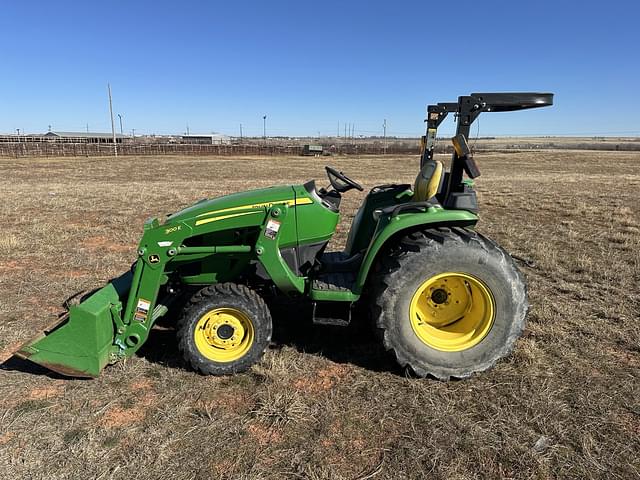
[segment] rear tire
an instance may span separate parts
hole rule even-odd
[[[225,283],[208,286],[199,291],[188,301],[178,322],[178,347],[187,363],[195,370],[203,374],[212,375],[226,375],[244,371],[259,360],[271,341],[272,329],[272,321],[270,313],[264,301],[257,293],[245,286],[231,283]]]
[[[467,377],[490,368],[501,358],[510,353],[524,328],[528,306],[525,280],[509,254],[492,241],[476,232],[461,228],[441,228],[411,233],[398,242],[378,263],[372,281],[374,293],[373,317],[386,349],[393,351],[400,366],[412,369],[420,377],[429,375],[442,380]]]

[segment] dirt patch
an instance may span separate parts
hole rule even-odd
[[[246,430],[253,440],[257,442],[259,445],[263,446],[271,444],[276,444],[282,442],[283,437],[281,432],[271,427],[267,427],[263,425],[256,423],[252,423],[247,426]]]
[[[249,395],[243,391],[220,391],[215,397],[211,399],[210,405],[217,407],[232,413],[242,413],[247,411],[252,405],[252,401]]]
[[[63,272],[66,277],[74,279],[89,277],[92,274],[89,271],[80,269],[68,269]]]
[[[112,407],[101,418],[99,424],[107,428],[114,428],[130,426],[141,422],[144,417],[144,412],[142,408],[136,409],[132,408]]]
[[[131,250],[131,246],[114,243],[113,239],[105,236],[94,236],[86,239],[83,243],[84,247],[97,252],[99,251],[120,252],[126,252]]]
[[[328,391],[349,374],[349,369],[346,365],[334,364],[316,371],[314,374],[301,377],[293,381],[293,387],[298,391],[310,394],[315,394]]]
[[[50,304],[46,304],[41,297],[37,296],[29,297],[24,300],[24,301],[34,306],[34,311],[37,311],[41,313],[45,312],[49,314],[54,314],[58,315],[62,310],[60,306]],[[47,324],[52,323],[49,320]]]
[[[0,445],[4,445],[8,443],[9,441],[15,437],[15,433],[13,432],[6,432],[0,435]]]
[[[147,379],[140,379],[132,382],[129,387],[132,392],[137,393],[141,391],[155,391],[155,384],[151,380]]]
[[[628,366],[636,369],[640,368],[640,355],[636,353],[627,351],[622,351],[612,347],[608,347],[606,350],[615,360],[624,364]]]
[[[640,414],[632,412],[622,412],[617,415],[617,419],[618,419],[621,426],[632,435],[636,437],[636,438],[640,437]]]
[[[26,396],[30,400],[46,400],[55,398],[61,396],[64,392],[64,381],[57,381],[50,385],[35,388],[29,391]]]
[[[3,261],[0,261],[0,272],[4,272],[24,270],[25,266],[17,261],[15,260],[7,260]]]
[[[129,388],[136,395],[138,399],[137,404],[141,406],[147,407],[155,403],[158,396],[155,390],[155,384],[151,380],[145,379],[140,379],[132,382]]]

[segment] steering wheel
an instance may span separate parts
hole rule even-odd
[[[341,172],[338,171],[329,166],[325,166],[326,171],[330,182],[333,188],[338,192],[343,193],[353,188],[363,192],[363,187],[358,183],[351,179]]]

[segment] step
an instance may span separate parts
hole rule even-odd
[[[352,272],[338,272],[323,274],[313,279],[311,283],[310,297],[314,300],[331,301],[347,301],[352,302],[358,299],[359,295],[353,294],[352,289],[356,280],[356,275]]]
[[[313,314],[312,319],[314,324],[338,326],[348,326],[351,319],[351,311],[352,303],[348,302],[324,301],[313,301]]]

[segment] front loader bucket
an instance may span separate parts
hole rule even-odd
[[[126,302],[132,279],[132,272],[127,272],[85,298],[77,305],[73,305],[56,323],[25,344],[14,354],[66,376],[81,377],[97,377],[109,360],[113,345],[115,329],[111,309],[121,309]]]

